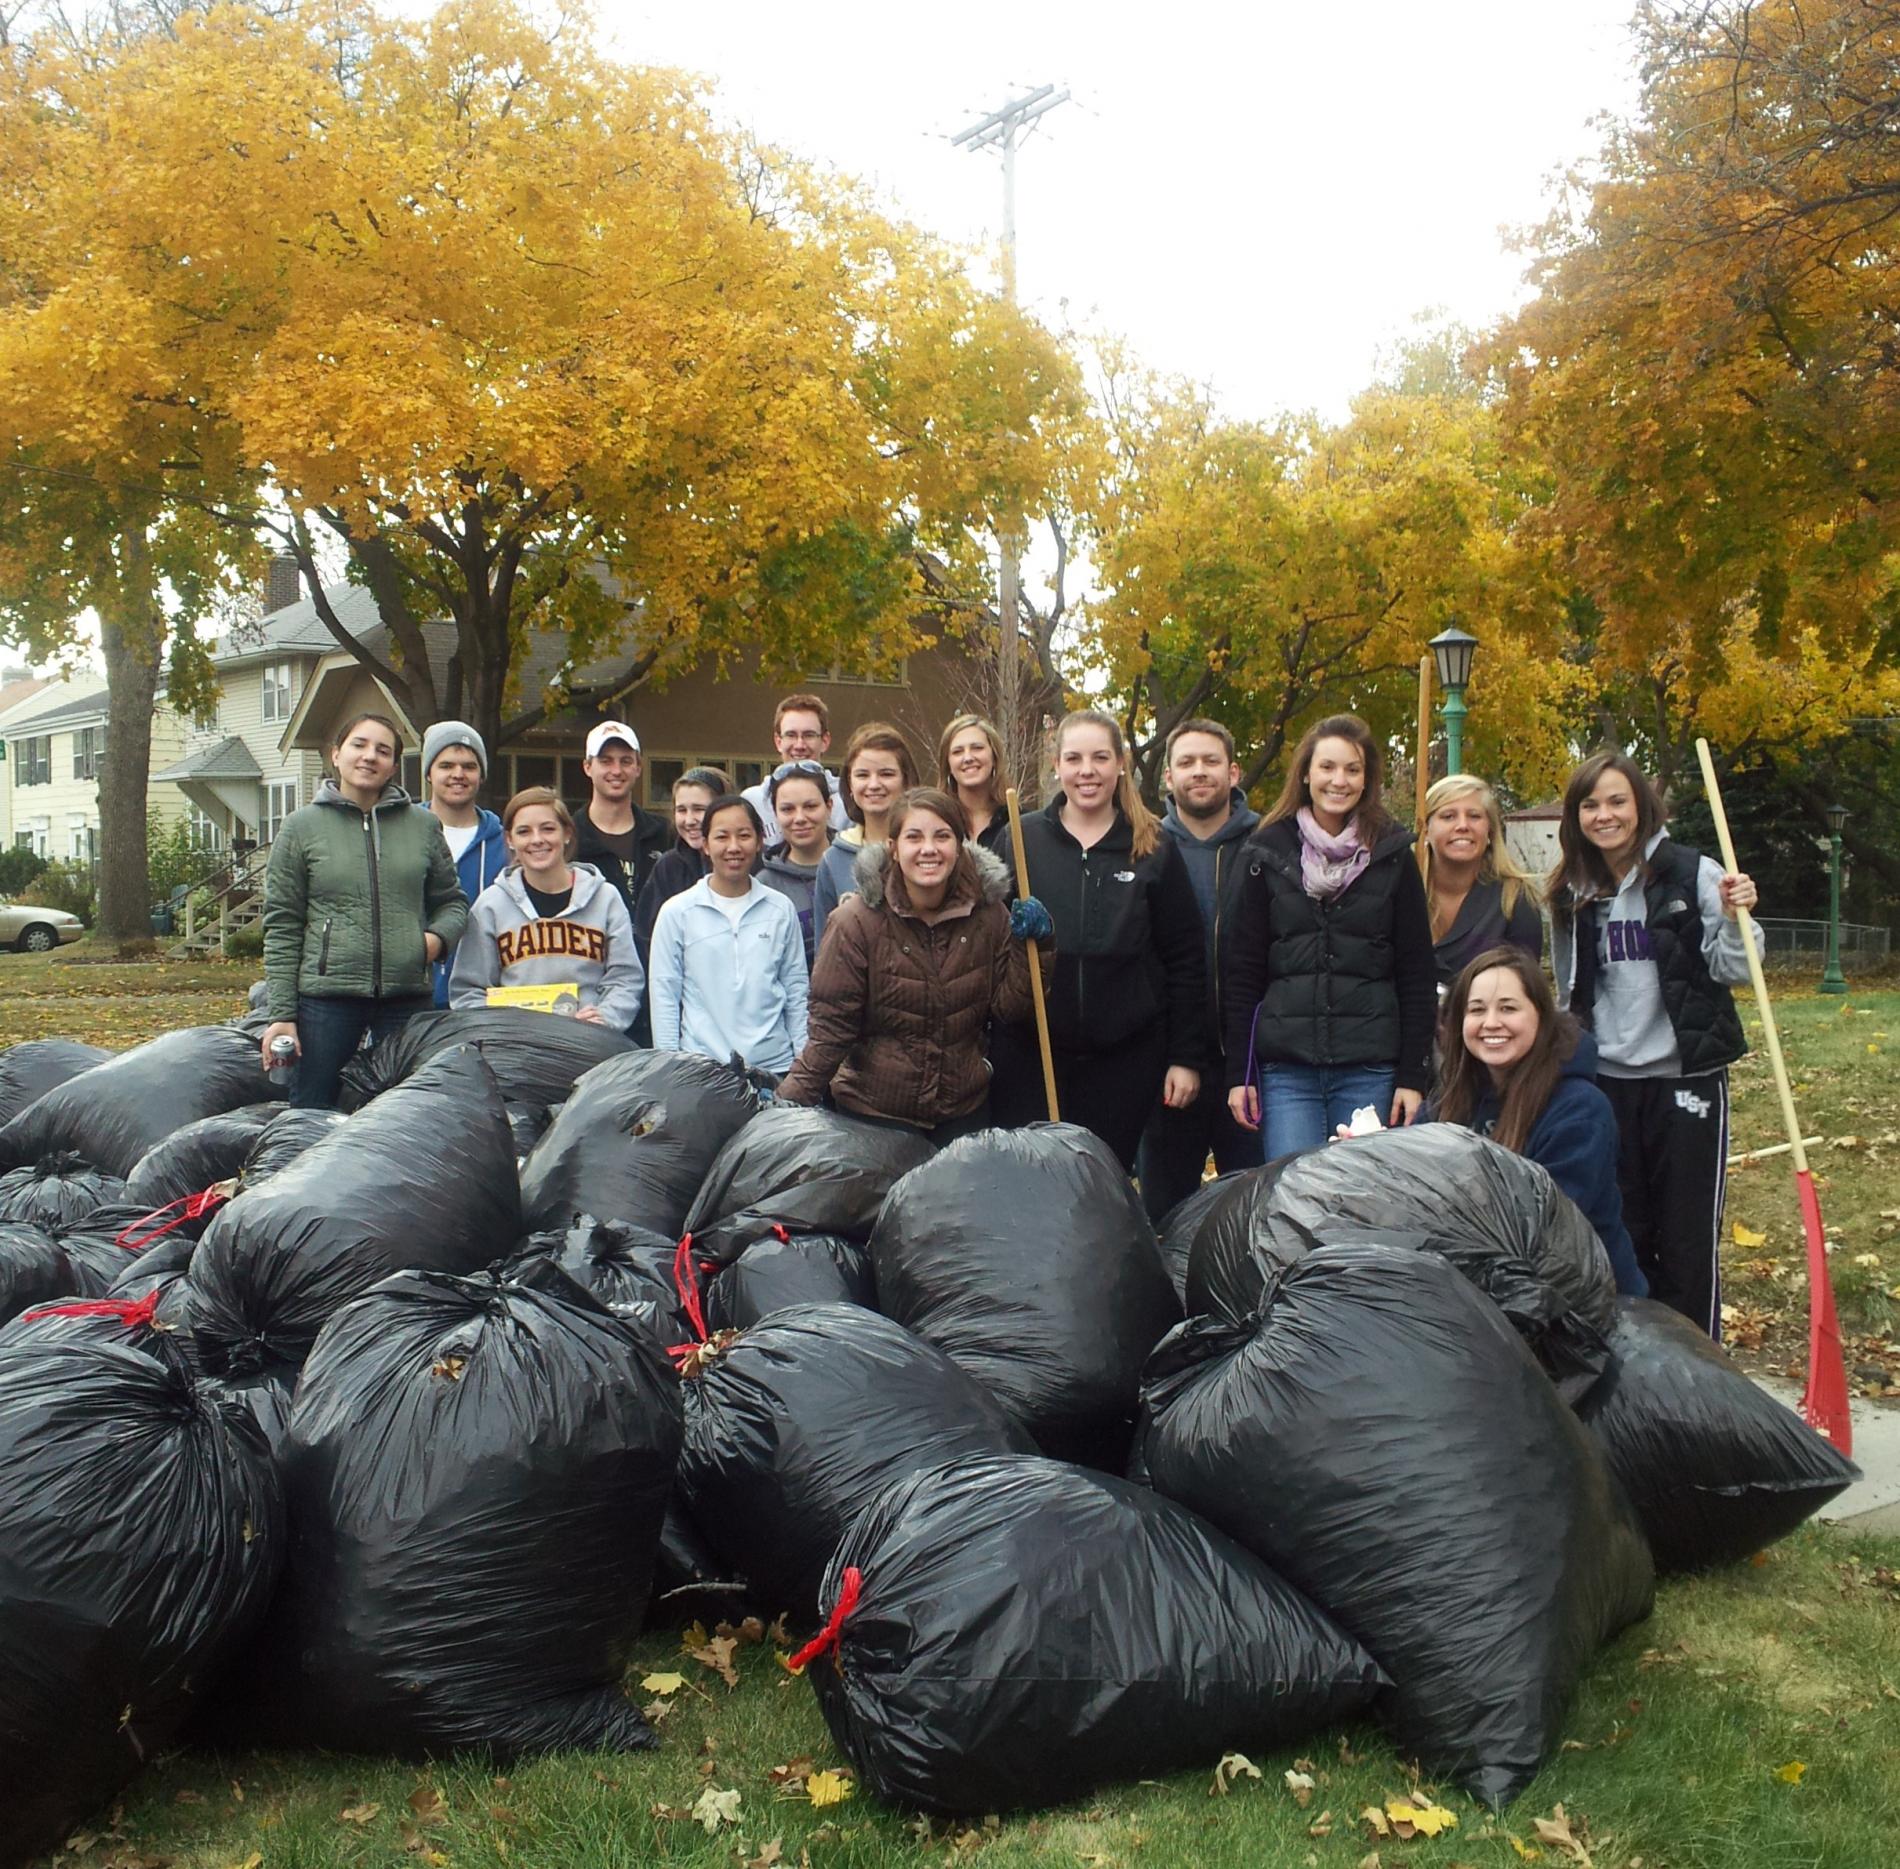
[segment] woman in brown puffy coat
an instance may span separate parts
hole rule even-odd
[[[1051,962],[1048,913],[1031,897],[1008,907],[1008,873],[999,860],[967,838],[967,820],[958,802],[939,790],[921,787],[907,792],[890,813],[888,843],[867,845],[855,860],[856,895],[847,896],[829,918],[811,977],[807,1043],[777,1093],[782,1100],[805,1105],[829,1101],[844,1112],[919,1129],[939,1144],[990,1125],[989,1074],[984,1037],[991,1022],[1021,1022],[1032,1013],[1024,940],[1040,940],[1046,981]]]

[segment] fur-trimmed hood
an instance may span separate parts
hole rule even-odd
[[[886,878],[890,861],[889,844],[877,843],[864,846],[854,859],[853,872],[855,885],[867,906],[876,909],[886,907]],[[972,839],[965,839],[962,851],[972,859],[978,877],[981,901],[1007,901],[1010,887],[1010,872],[1001,860]]]

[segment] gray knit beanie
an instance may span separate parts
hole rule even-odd
[[[425,780],[436,757],[446,748],[460,746],[473,750],[479,763],[483,780],[487,779],[489,763],[486,748],[479,734],[470,725],[459,721],[441,721],[427,729],[423,739],[421,771]]]

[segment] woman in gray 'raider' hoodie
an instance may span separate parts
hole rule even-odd
[[[624,899],[593,866],[570,862],[576,829],[564,803],[549,789],[535,788],[515,794],[502,813],[513,864],[476,900],[456,954],[450,981],[450,1005],[457,1009],[481,1007],[493,987],[571,985],[578,1001],[572,1016],[623,1031],[631,1027],[642,1006],[645,981]]]

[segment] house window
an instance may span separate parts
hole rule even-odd
[[[290,780],[268,784],[265,788],[265,806],[262,827],[262,842],[267,845],[273,842],[285,818],[298,807],[297,781]]]
[[[51,735],[13,741],[17,762],[15,784],[21,787],[51,783],[52,775],[51,748]]]
[[[808,680],[842,685],[902,688],[909,686],[907,658],[901,658],[885,672],[868,672],[863,668],[837,662],[827,668],[812,672]]]
[[[220,702],[215,698],[194,712],[192,718],[194,728],[198,731],[206,733],[217,732],[220,722]]]
[[[264,724],[280,723],[288,720],[293,710],[294,662],[284,661],[266,665],[263,671],[261,718]]]
[[[187,816],[188,832],[192,849],[216,852],[222,849],[224,840],[222,826],[195,804],[188,807]]]
[[[517,754],[512,756],[513,790],[518,791],[534,787],[544,787],[558,790],[559,764],[557,757]]]
[[[649,802],[665,803],[671,800],[671,787],[688,769],[704,766],[719,770],[727,776],[730,790],[739,791],[760,783],[773,766],[767,762],[730,753],[703,753],[687,757],[655,757],[645,768]]]
[[[43,858],[50,857],[50,820],[42,819],[28,825],[16,833],[16,846],[30,851]]]
[[[73,766],[72,775],[75,780],[94,780],[98,777],[105,746],[105,727],[101,725],[78,730],[73,733]]]
[[[97,832],[84,817],[75,815],[69,818],[69,860],[78,863],[90,863],[96,859]]]

